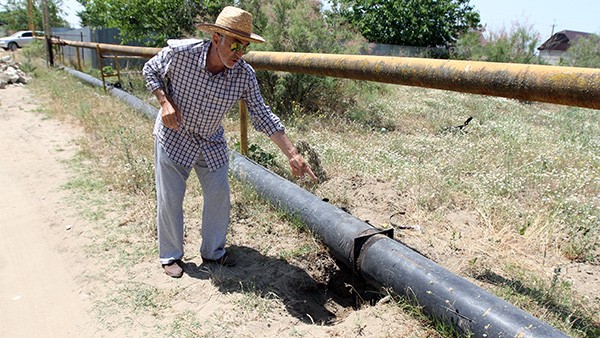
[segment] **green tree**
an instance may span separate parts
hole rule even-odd
[[[480,17],[478,12],[469,4],[469,0],[332,0],[332,7],[334,11],[343,17],[360,30],[364,37],[370,42],[421,47],[450,46],[454,44],[460,34],[479,27]]]
[[[462,35],[451,52],[451,58],[470,60],[512,63],[538,63],[538,58],[535,51],[539,41],[539,34],[534,30],[532,26],[525,23],[515,23],[509,31],[503,28],[498,31],[492,31],[485,33],[478,31],[471,31]]]
[[[77,0],[83,5],[84,9],[79,15],[84,26],[96,27],[119,28],[122,43],[129,43],[135,41],[145,41],[147,45],[158,46],[164,46],[167,40],[173,38],[180,38],[186,36],[191,36],[196,32],[195,25],[199,21],[206,21],[213,22],[222,8],[234,1],[214,0]]]
[[[253,21],[256,31],[265,38],[266,44],[252,44],[253,50],[264,50],[286,52],[349,54],[357,53],[360,49],[366,46],[366,42],[359,33],[353,30],[337,17],[323,16],[321,0],[273,0],[269,1],[249,0],[240,5],[253,14]],[[329,77],[322,77],[293,73],[257,71],[263,95],[266,100],[280,116],[295,114],[299,116],[319,112],[328,114],[346,109],[354,94],[350,93],[343,81]]]
[[[577,39],[571,47],[568,50],[565,58],[561,60],[561,65],[566,65],[570,66],[594,68],[600,68],[600,36],[595,34],[588,36],[590,37]]]
[[[29,29],[29,18],[27,8],[27,0],[9,0],[0,4],[0,21],[4,23],[4,29],[16,31]],[[61,8],[62,4],[62,0],[48,0],[48,8],[50,23],[50,27],[69,27],[68,22],[61,17],[62,12]],[[37,30],[42,30],[43,26],[42,2],[38,0],[34,0],[33,3],[34,7],[33,10],[34,24]]]

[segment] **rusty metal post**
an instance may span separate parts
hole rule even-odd
[[[83,32],[80,32],[80,39],[83,43],[84,35],[83,37]],[[81,55],[82,58],[82,60],[85,64],[85,52]]]
[[[64,67],[65,64],[64,59],[64,48],[62,44],[58,44],[57,47],[58,50],[57,53],[60,53],[60,57],[61,63]]]
[[[54,57],[52,41],[50,38],[46,37],[45,42],[46,42],[47,60],[47,65],[50,67],[54,67]]]
[[[117,73],[117,76],[119,84],[123,85],[122,80],[121,82],[120,69],[119,63],[118,56],[117,54],[114,54],[115,64],[116,69]]]
[[[240,111],[240,151],[243,156],[248,156],[248,113],[247,104],[242,100],[239,101]]]
[[[105,91],[107,90],[106,86],[105,77],[103,66],[102,58],[102,51],[100,47],[100,44],[96,44],[96,48],[98,59],[98,64],[101,74],[102,79],[103,87]]]
[[[82,71],[81,59],[80,54],[80,47],[75,47],[76,51],[77,60],[78,70],[81,71]]]

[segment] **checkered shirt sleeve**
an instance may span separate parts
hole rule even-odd
[[[156,90],[160,88],[164,89],[164,85],[162,79],[165,76],[173,54],[171,48],[165,47],[153,58],[148,62],[145,65],[143,69],[143,74],[146,80],[146,87],[150,92],[154,92]]]

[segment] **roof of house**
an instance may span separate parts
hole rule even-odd
[[[538,50],[553,50],[566,51],[570,46],[573,42],[580,38],[585,38],[590,37],[591,33],[582,32],[566,30],[564,30],[554,34],[540,46],[539,45]]]

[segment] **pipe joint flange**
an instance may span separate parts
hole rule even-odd
[[[393,228],[387,229],[380,229],[372,228],[364,231],[354,238],[353,244],[353,248],[352,253],[353,255],[351,260],[354,273],[357,274],[360,270],[358,267],[358,263],[361,252],[366,242],[374,236],[379,234],[384,235],[392,239],[394,239]]]

